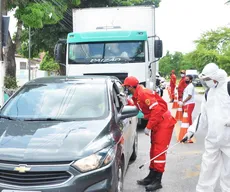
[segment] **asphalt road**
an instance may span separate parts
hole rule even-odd
[[[205,130],[198,130],[197,134],[196,134],[194,139],[194,143],[190,144],[179,144],[172,149],[167,153],[167,159],[166,170],[163,176],[162,181],[163,188],[157,191],[160,192],[195,192],[196,185],[199,177],[201,160],[204,149],[204,139],[206,132]],[[148,164],[141,169],[138,169],[140,165],[149,160],[149,154],[150,142],[149,137],[144,134],[143,130],[138,129],[138,137],[139,141],[138,152],[138,157],[136,161],[130,164],[125,177],[124,188],[124,192],[145,192],[145,188],[136,184],[136,180],[144,178],[149,172],[148,168]],[[194,119],[199,113],[200,106],[203,94],[196,94],[196,105],[193,114]],[[177,142],[177,136],[179,132],[180,126],[178,122],[174,129],[173,135],[170,146],[171,146]],[[177,111],[172,109],[172,104],[168,104],[169,108],[174,115]],[[169,101],[167,93],[166,92],[163,98],[167,101]],[[215,192],[219,192],[221,191],[218,187]]]

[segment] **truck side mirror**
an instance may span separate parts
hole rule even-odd
[[[54,51],[54,53],[55,61],[60,64],[65,64],[66,60],[65,46],[66,48],[65,44],[61,43],[58,42],[55,46]]]
[[[154,54],[155,58],[161,58],[162,56],[163,51],[163,47],[162,40],[155,40],[154,43]]]

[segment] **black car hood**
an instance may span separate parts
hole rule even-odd
[[[108,125],[110,121],[110,117],[104,120],[84,121],[60,122],[18,121],[14,121],[3,119],[0,120],[0,160],[26,162],[31,162],[70,161],[87,156],[111,144],[112,140],[111,134],[109,134],[109,129]]]

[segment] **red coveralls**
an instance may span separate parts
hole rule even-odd
[[[175,93],[176,81],[176,75],[173,73],[172,73],[170,78],[170,82],[171,96],[171,100],[174,100]]]
[[[135,92],[133,96],[133,100],[136,106],[143,112],[145,120],[146,119],[148,119],[148,123],[146,127],[150,129],[151,129],[151,140],[150,159],[151,159],[162,152],[162,151],[166,150],[170,142],[174,126],[175,125],[177,121],[171,116],[170,111],[168,111],[167,104],[158,94],[156,94],[152,91],[140,85],[138,85]],[[164,172],[165,165],[166,161],[166,154],[163,154],[150,163],[150,168],[154,169],[159,172]]]
[[[182,101],[183,97],[183,93],[184,89],[188,86],[187,85],[185,82],[185,77],[182,77],[179,82],[178,87],[178,100],[181,101]]]

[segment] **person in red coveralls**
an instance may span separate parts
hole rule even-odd
[[[185,79],[185,70],[181,70],[181,72],[180,70],[181,78],[179,82],[178,86],[177,90],[178,88],[178,101],[182,101],[183,98],[183,94],[184,90],[187,86],[187,85],[185,81],[186,77]]]
[[[170,102],[173,102],[174,101],[175,93],[176,82],[176,78],[175,71],[173,70],[171,71],[170,80],[170,86],[171,94],[170,98],[171,96],[170,100],[171,98]]]
[[[132,98],[136,106],[141,110],[144,115],[144,118],[148,120],[147,126],[144,131],[147,136],[151,134],[151,138],[150,159],[151,159],[159,154],[163,151],[167,149],[168,145],[170,144],[171,138],[173,131],[174,126],[177,122],[172,116],[168,109],[167,104],[159,95],[151,90],[146,88],[139,84],[138,78],[130,76],[125,79],[123,85],[133,94]],[[162,188],[161,181],[165,166],[166,162],[166,154],[163,154],[157,158],[153,162],[152,160],[149,167],[150,169],[148,176],[141,180],[139,180],[136,182],[140,185],[146,185],[146,191],[153,191],[157,189]]]

